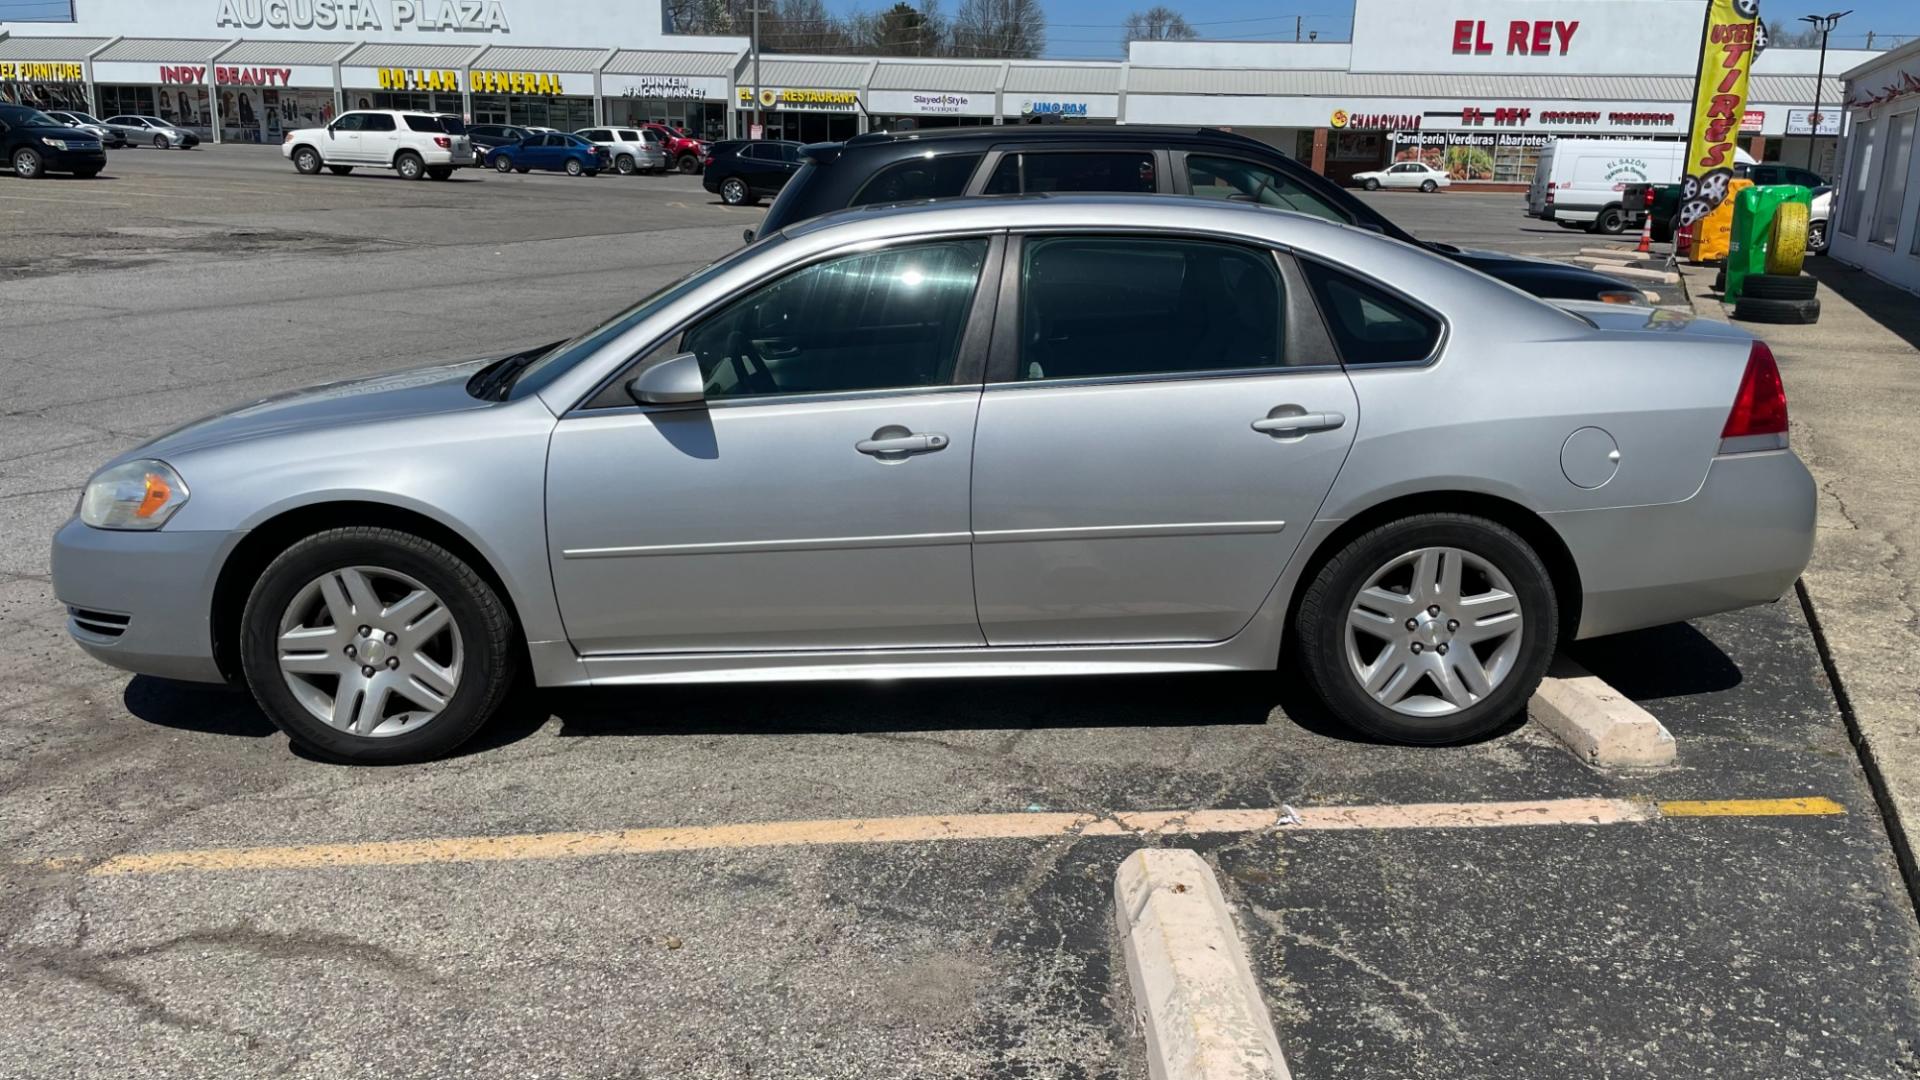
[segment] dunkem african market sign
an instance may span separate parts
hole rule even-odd
[[[1687,160],[1682,182],[1680,224],[1692,226],[1725,200],[1734,172],[1736,146],[1745,113],[1750,68],[1755,49],[1760,0],[1709,0],[1691,110]]]

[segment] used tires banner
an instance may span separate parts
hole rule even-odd
[[[1699,222],[1726,198],[1734,172],[1736,145],[1747,98],[1749,72],[1756,45],[1760,0],[1709,0],[1691,110],[1687,160],[1683,178],[1679,219],[1683,226]]]

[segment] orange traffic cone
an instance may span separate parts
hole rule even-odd
[[[1651,213],[1643,215],[1643,227],[1636,250],[1640,254],[1651,254]]]

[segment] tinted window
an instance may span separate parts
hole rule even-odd
[[[354,113],[349,113],[338,118],[333,125],[334,130],[351,132],[363,130],[368,114]]]
[[[950,155],[918,157],[886,167],[871,178],[849,204],[854,206],[924,199],[955,197],[962,194],[982,155]]]
[[[448,114],[444,114],[436,117],[445,133],[455,135],[466,134],[468,130],[464,119],[458,116]]]
[[[443,125],[437,117],[409,114],[404,117],[407,129],[418,132],[430,132],[439,133],[444,131]]]
[[[778,149],[769,144],[756,143],[747,146],[740,156],[753,160],[779,160]]]
[[[634,142],[640,142],[644,141],[639,133],[631,130],[622,129],[617,132],[618,137],[621,141]]]
[[[1351,222],[1348,215],[1273,169],[1241,160],[1189,155],[1186,162],[1190,190],[1195,196],[1253,203],[1285,210],[1292,210],[1343,223]]]
[[[685,335],[681,350],[698,354],[708,397],[720,399],[761,395],[938,386],[949,383],[987,247],[986,240],[958,240],[852,255],[805,268],[751,294]]]
[[[592,141],[615,141],[613,134],[605,129],[591,129],[577,133],[582,137]]]
[[[1018,194],[1020,190],[1020,154],[1008,154],[1003,156],[983,190],[983,194],[992,195],[1003,195]]]
[[[1425,360],[1437,345],[1442,327],[1436,318],[1371,284],[1315,262],[1301,260],[1318,300],[1320,310],[1346,365],[1413,363]]]
[[[1277,366],[1283,363],[1283,286],[1272,256],[1266,253],[1229,244],[1171,239],[1061,237],[1026,241],[1024,256],[1020,361],[1016,378],[1024,380],[1191,372]]]
[[[1023,191],[1028,193],[1045,192],[1155,192],[1156,184],[1153,156],[1150,152],[1113,152],[1055,153],[1027,153],[1022,155]]]
[[[362,130],[370,132],[381,132],[397,130],[393,116],[386,114],[370,113],[365,115]]]
[[[780,154],[780,160],[790,163],[800,163],[800,146],[796,144],[781,144],[779,148]]]

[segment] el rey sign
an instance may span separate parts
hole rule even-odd
[[[1552,20],[1510,20],[1506,26],[1505,55],[1566,55],[1581,22]],[[1458,55],[1491,55],[1495,48],[1494,41],[1488,39],[1488,20],[1456,20],[1453,25],[1452,52]]]

